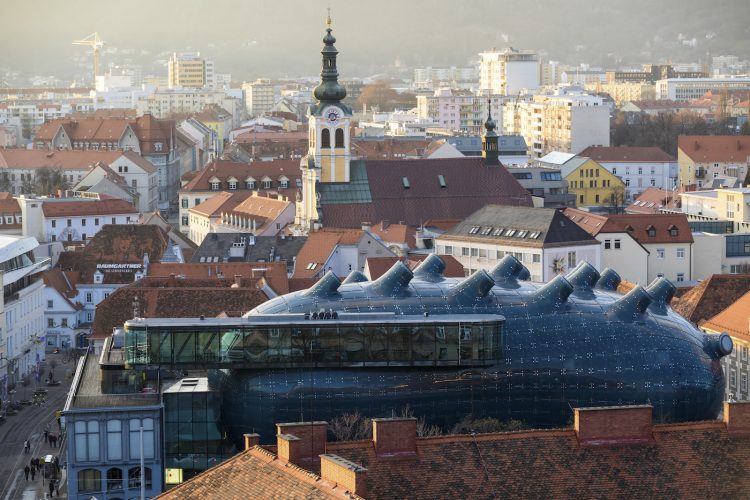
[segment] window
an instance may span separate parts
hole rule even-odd
[[[56,228],[56,220],[52,219],[54,220],[51,220],[51,226],[52,228]]]
[[[76,421],[74,426],[75,436],[75,459],[80,462],[91,461],[99,461],[99,422],[94,420],[89,421]]]
[[[669,231],[670,231],[670,236],[674,237],[678,236],[679,232],[677,228],[675,227],[671,227]]]
[[[54,319],[52,318],[48,318],[47,327],[49,328],[53,328],[55,326],[54,323]]]
[[[676,251],[676,257],[679,259],[684,259],[685,257],[685,249],[683,248],[678,248]]]
[[[534,254],[532,255],[533,259],[533,263],[540,263],[540,258],[542,257],[538,254]]]
[[[122,460],[122,422],[119,420],[107,420],[107,456],[108,460]]]
[[[470,250],[468,247],[462,247],[462,256],[469,256]]]
[[[78,484],[78,490],[82,492],[96,492],[101,490],[101,472],[95,469],[84,469],[79,471],[77,476]]]
[[[737,384],[737,376],[736,371],[735,369],[731,369],[730,372],[730,386],[733,388],[735,388]]]
[[[123,474],[121,468],[110,468],[107,472],[107,491],[123,490]]]
[[[605,239],[604,242],[604,248],[606,249],[610,249],[611,247],[611,240],[607,239]]]
[[[93,299],[92,292],[86,292],[85,296],[86,300],[86,303],[92,303],[93,301]]]
[[[576,259],[576,253],[574,252],[568,252],[567,256],[568,264],[568,269],[573,269],[576,265],[577,264]]]
[[[256,184],[255,181],[246,181],[246,189],[253,190],[251,189],[255,189]]]
[[[747,346],[743,346],[741,349],[741,360],[743,361],[747,361],[748,359],[748,348]]]
[[[280,186],[278,186],[282,189],[287,189],[288,187],[288,180],[283,180],[279,182]]]
[[[95,226],[99,226],[99,218],[95,218],[94,220],[94,224]]]
[[[129,429],[130,459],[140,459],[140,426],[143,425],[143,440],[144,458],[149,459],[154,459],[154,420],[150,418],[143,419],[130,419],[129,424]]]
[[[71,219],[67,219],[67,227],[72,227],[72,221]]]
[[[614,248],[616,249],[620,249],[621,247],[621,240],[619,239],[615,239],[614,242]]]
[[[330,134],[330,130],[324,128],[321,133],[321,147],[324,148],[330,148],[331,146]]]
[[[600,196],[601,195],[597,194],[595,196],[595,202],[598,203],[600,202]]]
[[[453,253],[453,246],[445,246],[444,249],[444,254],[447,255],[452,255]]]
[[[236,190],[238,185],[237,181],[230,181],[228,184],[230,190]]]
[[[47,308],[52,309],[54,306],[54,301],[52,300],[48,300],[47,303]]]
[[[665,255],[665,249],[663,248],[658,248],[657,251],[657,256],[656,254],[657,259],[664,259]]]
[[[81,226],[84,227],[86,226],[86,219],[82,219],[81,222]]]
[[[262,183],[263,190],[264,189],[270,189],[272,184],[272,181],[270,180],[264,180]]]
[[[741,376],[741,391],[743,392],[747,392],[747,375],[746,373],[742,373]]]
[[[470,249],[471,255],[471,257],[477,257],[478,255],[478,249],[476,248],[472,248]]]
[[[213,191],[218,191],[220,187],[220,181],[210,182],[210,189]]]
[[[625,182],[626,187],[629,187],[630,185],[630,180],[631,179],[627,178],[626,177]]]
[[[335,147],[338,148],[344,148],[344,132],[342,128],[338,128],[335,132]]]
[[[654,227],[650,226],[651,227],[647,228],[647,233],[648,237],[655,237],[656,235],[656,231]]]
[[[61,327],[68,327],[68,318],[62,318],[61,321]]]
[[[684,280],[684,273],[677,273],[677,277],[676,281],[679,282],[683,282]]]
[[[137,188],[137,181],[136,179],[132,179],[131,182],[131,184],[133,188]]]
[[[189,201],[187,198],[183,198],[181,201],[181,207],[184,208],[189,208]]]
[[[541,172],[541,180],[544,181],[558,181],[562,180],[561,173],[559,172]]]
[[[111,219],[111,224],[116,224],[116,219],[117,218],[113,217]]]
[[[182,220],[181,222],[183,226],[185,226],[189,225],[188,216],[182,216]]]
[[[532,173],[530,172],[514,172],[516,173],[512,173],[513,177],[518,180],[531,180],[532,178]]]
[[[614,167],[612,169],[612,174],[615,175],[617,174],[617,169],[618,168]]]
[[[140,473],[140,467],[133,467],[128,470],[128,489],[139,489],[141,485],[140,480],[141,480]],[[145,485],[146,489],[150,489],[152,486],[151,469],[145,466],[144,471],[145,481]]]

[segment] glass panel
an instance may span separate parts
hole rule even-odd
[[[355,325],[345,325],[340,328],[340,348],[343,362],[361,362],[365,361],[366,355],[366,334],[363,328]]]
[[[317,360],[327,363],[340,363],[344,357],[340,347],[339,334],[339,329],[336,327],[324,327],[317,329],[318,334],[313,341],[313,348],[320,352]],[[354,333],[355,337],[361,338],[361,334],[358,330]]]
[[[198,332],[197,337],[198,346],[197,347],[196,360],[208,363],[214,363],[219,361],[219,333],[215,331],[201,331],[203,332]],[[224,340],[222,337],[222,348]]]
[[[175,361],[179,363],[189,363],[195,361],[195,347],[196,337],[195,332],[175,331],[174,334]]]
[[[221,333],[221,347],[219,352],[218,337],[218,333],[214,340],[214,347],[212,350],[214,359],[218,359],[219,356],[223,362],[238,363],[243,362],[245,358],[243,350],[243,335],[240,329],[234,329]]]
[[[367,326],[365,329],[365,336],[367,340],[367,357],[366,362],[386,362],[388,353],[387,348],[388,336],[387,329],[383,327],[373,326]]]
[[[265,363],[268,359],[268,337],[267,333],[264,329],[256,328],[252,328],[244,333],[244,350],[243,355],[247,361],[255,363]]]
[[[411,330],[408,325],[397,325],[390,328],[390,334],[388,339],[389,355],[389,361],[400,362],[411,362],[410,336]]]
[[[444,326],[437,326],[438,329],[436,333],[438,360],[444,362],[449,361],[458,362],[458,325],[446,325]]]
[[[412,329],[412,361],[417,362],[433,361],[436,359],[435,340],[435,325],[424,325],[422,326],[414,326]]]

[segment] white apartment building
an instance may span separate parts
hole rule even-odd
[[[168,62],[168,88],[213,88],[214,84],[214,66],[213,61],[202,58],[199,51],[196,53],[173,53]]]
[[[259,79],[254,82],[247,82],[243,83],[241,88],[245,93],[245,104],[247,112],[251,117],[255,117],[260,116],[268,112],[273,108],[275,101],[275,90],[269,79]]]
[[[40,362],[45,359],[44,319],[43,296],[44,285],[40,274],[49,267],[50,259],[36,260],[33,251],[39,244],[34,238],[2,235],[0,239],[0,268],[3,272],[3,306],[0,313],[3,317],[3,329],[0,333],[0,395],[6,400],[8,396],[8,385],[18,384],[23,377],[34,377],[38,371]]]
[[[477,84],[479,76],[478,68],[474,67],[470,68],[460,68],[453,66],[436,68],[431,67],[421,68],[415,68],[412,86],[415,89],[436,89],[442,87],[448,86],[452,88],[475,88]]]
[[[245,105],[242,100],[228,95],[223,91],[216,91],[208,89],[196,89],[173,88],[169,89],[158,90],[148,96],[140,97],[135,105],[138,116],[150,114],[158,118],[169,118],[172,114],[185,113],[198,113],[211,105],[217,105],[232,114],[233,120],[233,126],[239,125]]]
[[[660,100],[664,99],[673,100],[678,102],[701,98],[707,92],[719,93],[723,91],[750,91],[750,78],[746,77],[726,77],[724,78],[671,78],[656,81],[656,99]]]
[[[45,341],[47,350],[58,348],[65,349],[82,346],[75,339],[80,335],[86,334],[87,330],[83,331],[77,329],[80,321],[79,314],[82,307],[76,300],[77,291],[75,287],[75,274],[63,271],[58,268],[52,268],[43,274],[44,282],[44,323],[46,328]]]
[[[417,96],[417,116],[420,121],[429,121],[436,127],[447,130],[466,132],[476,135],[483,134],[483,126],[487,118],[489,96],[479,95],[467,90],[455,90],[444,88],[435,91],[433,96]],[[498,123],[502,123],[503,103],[506,97],[498,95],[492,95],[492,118]]]
[[[610,136],[610,113],[601,97],[574,92],[564,93],[559,90],[553,95],[536,95],[530,98],[509,100],[504,103],[502,118],[503,133],[510,135],[520,135],[524,137],[531,157],[541,157],[550,152],[555,151],[577,154],[589,146],[609,146]]]
[[[520,51],[510,47],[501,51],[493,50],[480,53],[480,82],[479,87],[480,91],[487,91],[492,94],[507,95],[516,95],[523,89],[533,90],[539,88],[540,78],[540,62],[537,54],[529,51]]]

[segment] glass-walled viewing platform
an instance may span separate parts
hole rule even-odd
[[[383,313],[361,314],[329,314],[323,319],[301,314],[275,315],[255,315],[248,318],[136,319],[125,322],[125,362],[127,366],[148,365],[174,365],[184,367],[216,368],[333,367],[435,366],[487,366],[496,363],[502,351],[504,316],[470,314],[423,316]]]

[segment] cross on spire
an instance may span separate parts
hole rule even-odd
[[[331,13],[331,9],[329,6],[327,9],[327,15],[326,22],[327,28],[329,28],[330,29],[332,25]]]

